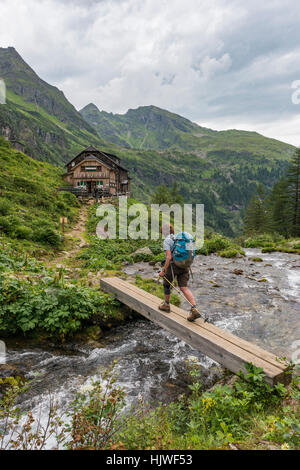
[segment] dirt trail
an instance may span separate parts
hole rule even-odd
[[[76,224],[71,231],[65,233],[65,238],[70,241],[74,239],[73,243],[75,244],[74,247],[67,251],[62,251],[58,256],[51,260],[48,264],[50,267],[56,266],[62,264],[68,259],[76,254],[81,248],[87,244],[87,243],[83,235],[85,228],[85,224],[87,220],[88,216],[89,206],[92,204],[87,204],[82,206],[79,213],[79,218]]]

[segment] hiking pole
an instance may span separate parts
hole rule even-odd
[[[182,292],[178,289],[164,276],[163,275],[163,279],[167,281],[170,285],[171,287],[175,289],[175,291],[191,305],[191,307],[193,307],[192,303],[186,298]],[[200,315],[204,321],[205,322],[203,323],[208,322],[208,318],[204,315],[196,308],[194,306],[194,308]]]

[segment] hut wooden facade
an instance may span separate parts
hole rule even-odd
[[[68,183],[72,185],[74,189],[82,189],[89,194],[94,195],[97,188],[101,194],[101,192],[112,195],[130,195],[130,179],[128,175],[128,171],[120,164],[120,159],[116,156],[102,151],[90,145],[65,165],[67,169],[63,179]]]

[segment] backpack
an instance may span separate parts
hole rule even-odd
[[[189,233],[185,232],[181,232],[176,235],[174,239],[174,246],[172,250],[172,255],[173,263],[177,266],[181,268],[189,268],[193,262],[195,257],[195,244],[193,237]]]

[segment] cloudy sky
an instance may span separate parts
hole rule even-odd
[[[13,46],[43,79],[60,88],[78,110],[92,101],[101,109],[117,113],[124,113],[130,108],[152,104],[180,114],[202,125],[216,129],[236,128],[255,131],[300,146],[300,0],[85,0],[0,0],[0,47]]]

